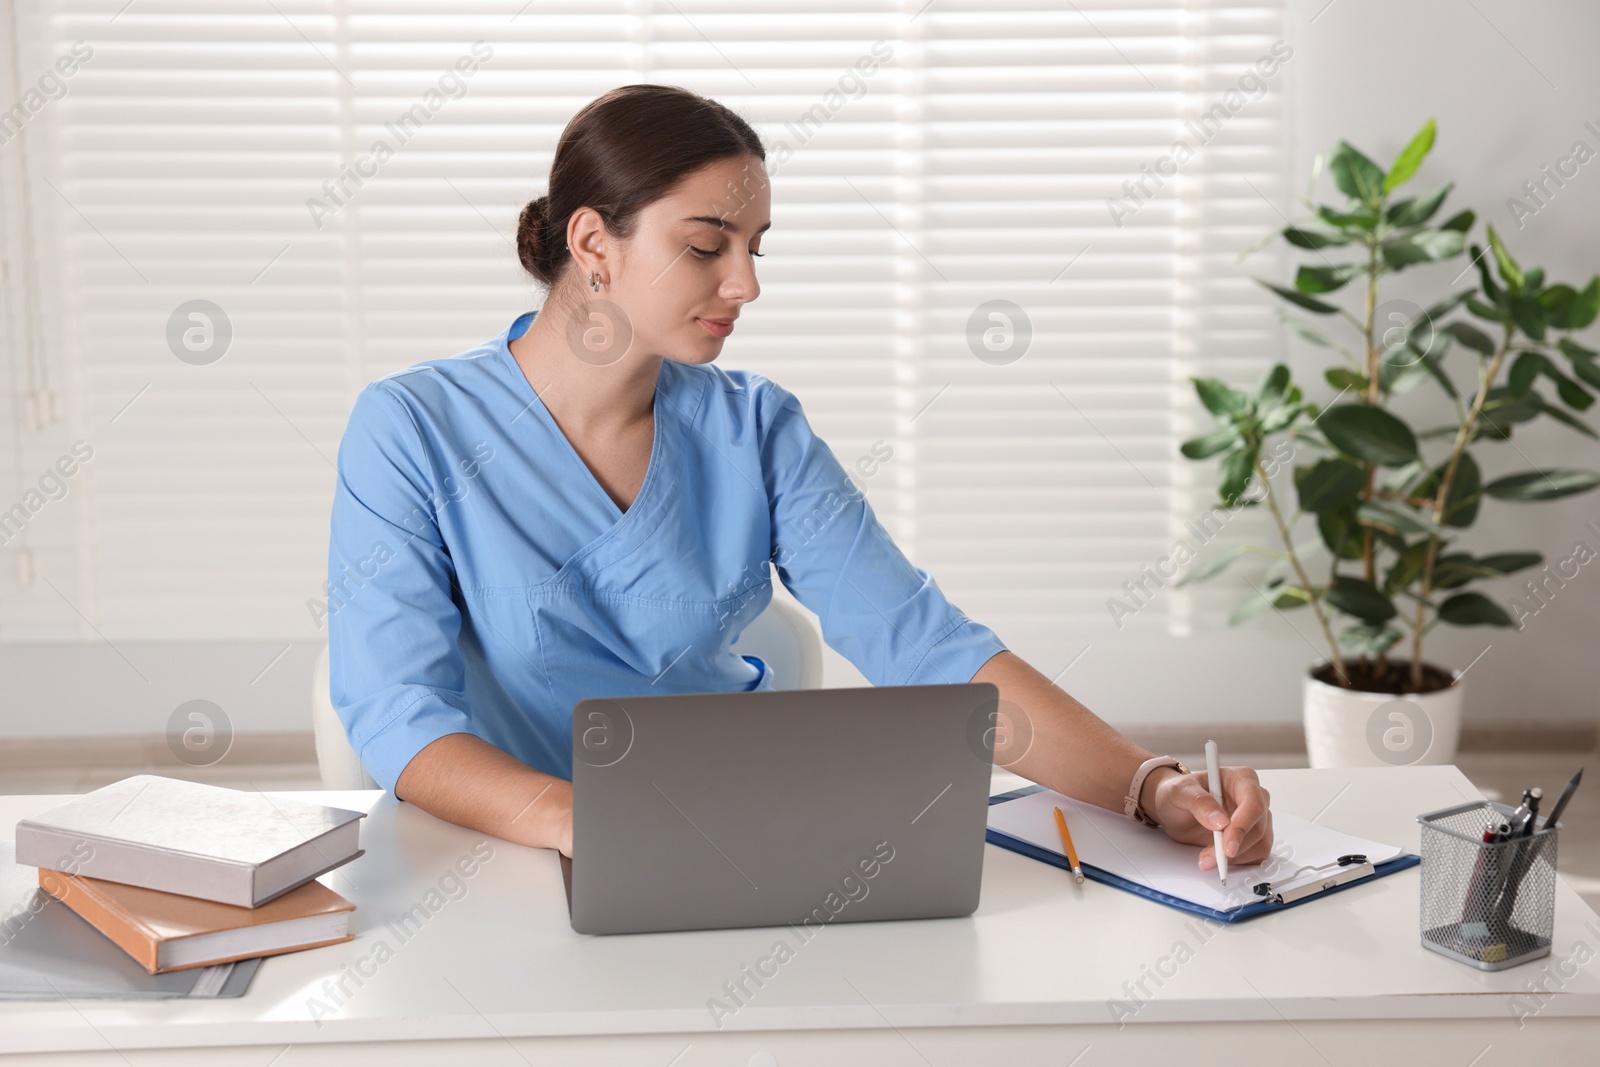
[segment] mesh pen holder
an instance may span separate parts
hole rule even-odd
[[[1534,834],[1497,843],[1482,841],[1485,826],[1510,820],[1514,808],[1494,801],[1477,801],[1418,815],[1421,832],[1420,926],[1422,946],[1487,971],[1500,970],[1550,954],[1552,945],[1558,828],[1537,820]]]

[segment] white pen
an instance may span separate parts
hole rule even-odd
[[[1208,740],[1205,745],[1208,781],[1212,795],[1226,812],[1221,786],[1217,745],[1214,740]],[[1226,886],[1227,870],[1227,858],[1224,851],[1222,830],[1214,830],[1214,844],[1216,861],[1222,885]]]

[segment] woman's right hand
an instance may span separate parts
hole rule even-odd
[[[572,782],[534,769],[472,734],[458,733],[439,737],[417,754],[399,776],[394,795],[442,819],[524,845],[556,849],[570,858],[572,846]]]

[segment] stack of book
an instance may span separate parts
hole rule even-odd
[[[15,862],[38,868],[38,884],[136,960],[152,975],[283,953],[351,940],[348,924],[355,905],[314,879],[364,854],[358,843],[359,812],[151,775],[135,775],[16,823]]]

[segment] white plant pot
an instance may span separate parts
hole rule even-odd
[[[1463,685],[1459,680],[1447,688],[1427,693],[1399,695],[1358,691],[1320,682],[1308,674],[1304,682],[1303,713],[1307,749],[1311,768],[1453,764],[1458,745],[1463,704]]]

